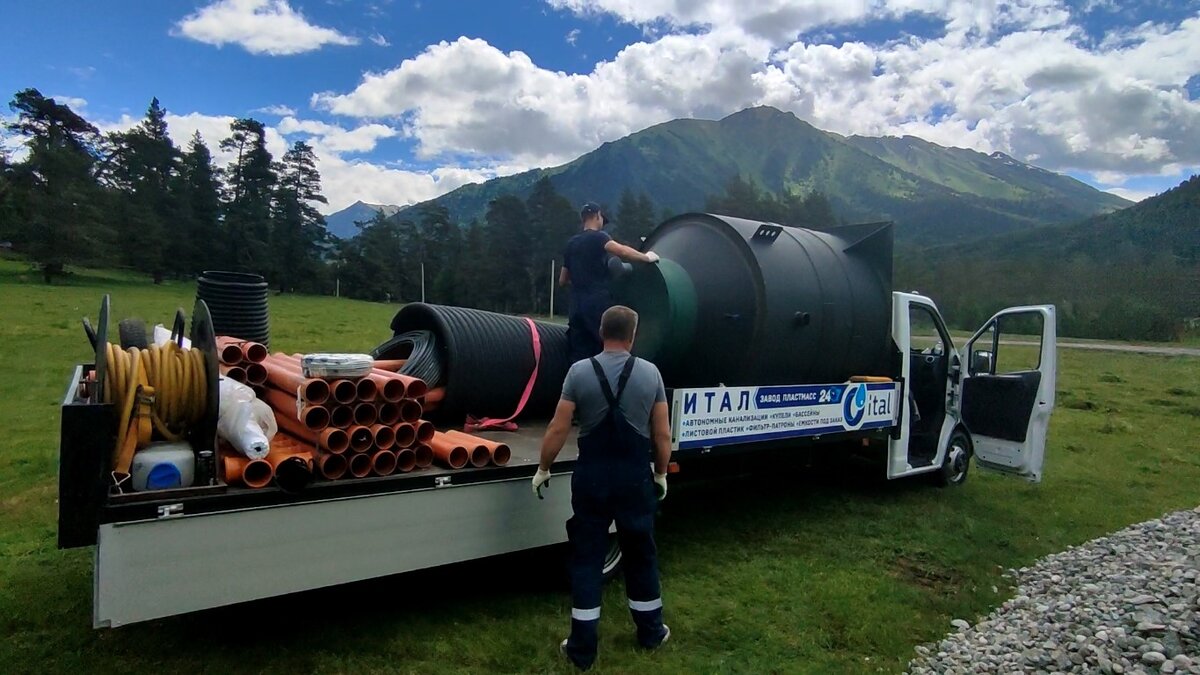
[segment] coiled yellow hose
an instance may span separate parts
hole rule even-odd
[[[109,342],[106,347],[107,372],[104,385],[104,401],[119,405],[120,415],[117,444],[113,456],[113,472],[128,474],[135,450],[150,444],[155,429],[163,440],[181,441],[190,427],[198,423],[205,416],[207,403],[207,384],[204,355],[199,349],[183,349],[173,341],[161,346],[153,345],[146,349],[131,348],[124,350]]]

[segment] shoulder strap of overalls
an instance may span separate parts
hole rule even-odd
[[[617,410],[620,398],[624,391],[637,358],[631,355],[625,363],[619,377],[617,392],[614,396],[603,369],[595,357],[589,359],[597,377],[602,392],[611,410]]]

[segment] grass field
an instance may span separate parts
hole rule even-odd
[[[672,642],[658,654],[636,652],[619,582],[606,591],[599,672],[783,672],[844,673],[901,671],[915,645],[939,638],[953,618],[975,619],[1009,597],[1002,570],[1170,510],[1200,505],[1200,359],[1061,351],[1058,395],[1043,483],[1037,486],[975,472],[964,487],[939,491],[919,481],[885,482],[873,473],[761,471],[752,477],[675,489],[663,506],[658,539]],[[543,555],[519,556],[406,575],[102,632],[90,629],[91,552],[55,550],[55,488],[58,406],[72,364],[89,358],[78,318],[96,313],[101,293],[112,292],[115,314],[166,321],[177,306],[191,307],[194,288],[186,283],[153,287],[134,277],[82,272],[60,286],[45,287],[22,264],[0,261],[0,397],[7,411],[0,449],[0,670],[6,672],[568,672],[556,651],[568,624],[569,602],[556,564]],[[384,338],[395,306],[322,298],[272,297],[272,346],[288,351],[369,349]]]

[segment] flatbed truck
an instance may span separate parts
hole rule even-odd
[[[61,409],[59,547],[94,546],[93,626],[110,628],[217,607],[565,543],[565,522],[571,515],[569,480],[556,480],[541,501],[532,497],[528,482],[536,469],[544,423],[524,422],[518,432],[481,434],[504,440],[513,450],[508,466],[453,470],[434,468],[390,477],[314,483],[297,495],[270,488],[218,492],[178,490],[165,495],[108,495],[94,464],[80,458],[103,456],[113,437],[96,429],[116,430],[111,413],[80,397],[80,386],[94,365],[77,365]],[[709,457],[774,449],[835,453],[866,445],[886,451],[886,475],[889,480],[928,474],[947,486],[963,482],[971,465],[1033,481],[1041,480],[1048,421],[1054,406],[1056,370],[1055,307],[1016,307],[997,313],[958,351],[933,300],[914,293],[892,293],[891,332],[894,366],[890,377],[855,378],[842,383],[679,389],[670,392],[673,460],[685,476],[688,466]],[[551,471],[558,478],[571,473],[576,459],[573,438]],[[1015,332],[1038,337],[1035,348],[1002,345],[1001,335]],[[605,572],[619,566],[620,552],[614,539]]]

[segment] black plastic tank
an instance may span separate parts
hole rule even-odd
[[[886,375],[890,361],[890,331],[893,224],[877,223],[813,230],[709,214],[684,214],[662,223],[645,241],[643,250],[656,252],[662,259],[658,265],[638,265],[615,283],[615,301],[638,310],[640,317],[635,353],[658,364],[668,387],[839,382],[856,375]]]

